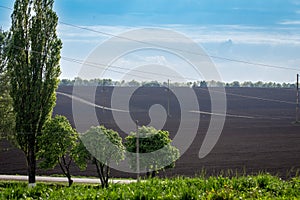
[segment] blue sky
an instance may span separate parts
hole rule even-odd
[[[252,25],[256,26],[258,25],[269,26],[276,25],[281,21],[298,19],[299,1],[289,0],[203,0],[154,0],[150,1],[140,0],[130,0],[126,1],[116,0],[62,0],[56,2],[56,7],[61,17],[73,23],[79,23],[85,25],[111,25],[112,21],[116,25],[146,25],[169,24],[191,24],[195,25],[212,24],[225,24],[230,25],[235,24]]]
[[[55,9],[61,21],[116,35],[140,27],[152,27],[165,28],[180,32],[200,45],[210,55],[285,67],[298,69],[300,74],[300,0],[154,0],[150,1],[136,0],[55,0]],[[243,81],[249,80],[254,81],[294,82],[297,71],[280,69],[249,65],[212,58],[223,80],[228,82],[236,80]],[[58,31],[64,45],[62,52],[63,56],[84,60],[99,45],[111,37],[79,29],[59,24]],[[139,52],[139,60],[135,60],[136,56],[128,56],[121,59],[114,64],[139,65],[140,57],[144,58],[143,64],[150,61],[154,64],[161,63],[162,58],[169,61],[167,63],[177,62],[177,59],[161,54],[155,55],[152,51],[150,55]],[[72,78],[78,75],[81,65],[61,60],[62,72],[61,78]],[[11,10],[0,8],[0,25],[5,29],[9,28]],[[13,8],[13,0],[2,0],[0,5]]]

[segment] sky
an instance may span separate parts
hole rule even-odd
[[[296,73],[300,73],[300,0],[155,0],[149,1],[137,0],[55,0],[54,9],[59,17],[58,35],[63,41],[62,57],[86,61],[102,45],[111,40],[116,35],[125,34],[129,31],[136,30],[140,28],[156,28],[173,31],[181,34],[188,38],[201,47],[210,58],[218,72],[222,81],[229,82],[236,81],[261,81],[284,82],[295,82]],[[148,72],[162,73],[162,66],[173,67],[177,73],[186,72],[184,76],[193,79],[198,79],[190,69],[192,64],[168,51],[141,49],[116,58],[109,64],[128,69],[123,71],[119,68],[113,68],[123,75],[131,70],[141,69],[148,78],[157,79],[157,77],[150,74]],[[80,76],[82,68],[87,66],[61,59],[61,65],[62,71],[61,78],[72,78]],[[0,25],[5,30],[9,30],[11,10],[0,7]],[[0,6],[13,8],[13,0],[1,0]],[[122,76],[118,76],[111,71],[102,76],[114,79],[122,79]],[[129,79],[143,79],[132,72],[132,76],[125,75]],[[100,54],[99,62],[105,60]],[[83,27],[90,30],[84,30],[74,26]],[[69,27],[65,23],[75,25]],[[114,45],[112,49],[116,49],[119,47]],[[95,78],[101,75],[95,73]],[[167,41],[160,41],[165,45]],[[162,79],[169,79],[163,75]],[[244,64],[249,61],[253,64]],[[199,78],[206,79],[205,75]]]

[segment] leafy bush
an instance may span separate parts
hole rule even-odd
[[[146,171],[149,178],[151,170],[152,172],[152,177],[154,177],[158,170],[169,168],[174,168],[176,160],[180,157],[179,151],[176,147],[171,145],[172,140],[169,137],[169,132],[162,130],[157,130],[153,127],[142,126],[138,128],[138,133],[135,132],[131,132],[130,135],[125,138],[125,143],[124,145],[129,153],[127,153],[127,156],[130,160],[129,164],[132,169],[136,170],[137,166],[135,153],[137,149],[137,134],[138,134],[139,142],[140,164],[140,169]]]

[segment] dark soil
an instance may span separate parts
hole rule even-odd
[[[202,114],[197,135],[190,147],[176,163],[176,167],[160,173],[159,176],[172,176],[176,175],[193,176],[201,173],[202,169],[208,174],[217,174],[230,171],[234,173],[243,173],[250,174],[262,172],[268,172],[272,174],[276,174],[284,178],[295,175],[296,171],[300,169],[300,125],[295,125],[295,102],[296,96],[295,90],[291,89],[234,88],[227,88],[227,113],[233,115],[251,116],[251,118],[227,117],[221,136],[216,145],[209,155],[202,159],[199,159],[198,154],[210,121],[210,115]],[[160,104],[167,109],[167,104],[168,100],[166,88],[139,88],[130,99],[130,107],[131,117],[135,120],[139,120],[139,123],[146,125],[150,122],[148,111],[151,105],[156,104]],[[0,146],[6,150],[0,152],[0,174],[27,174],[26,163],[23,153],[10,145],[7,141],[1,141]],[[175,96],[171,93],[170,98],[170,114],[163,128],[170,131],[172,139],[177,132],[179,125],[181,112],[179,107],[179,103]],[[54,114],[65,115],[71,122],[74,125],[72,110],[72,100],[66,96],[59,94],[57,96],[57,104],[54,110]],[[117,126],[114,122],[111,111],[95,108],[99,123],[104,125],[109,128],[119,131],[122,137],[127,136]],[[95,97],[95,103],[98,105],[104,105],[110,107],[112,87],[98,87]],[[201,111],[211,112],[211,103],[209,94],[207,88],[195,88]],[[94,165],[89,165],[86,171],[80,172],[75,166],[72,170],[74,175],[81,175],[96,176],[96,171]],[[85,116],[76,128],[82,130],[88,129],[91,125],[92,120]],[[135,175],[113,170],[112,177],[135,177]],[[38,169],[38,174],[44,175],[61,173],[57,167],[56,169],[46,171]],[[73,87],[60,87],[58,91],[68,94],[72,94]],[[85,87],[86,94],[82,94],[80,97],[89,101],[93,96],[89,97],[89,92],[93,89]],[[128,88],[123,88],[121,92],[124,97],[128,94]],[[258,97],[263,99],[244,97],[246,96]],[[265,99],[273,99],[281,101],[269,101]],[[183,91],[188,89],[179,88]],[[86,112],[83,108],[82,113]]]

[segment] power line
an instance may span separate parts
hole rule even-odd
[[[144,74],[149,75],[153,75],[168,78],[172,78],[181,79],[198,81],[199,79],[194,78],[190,77],[185,77],[175,76],[168,74],[157,73],[155,72],[144,71],[136,69],[129,69],[127,68],[114,65],[110,65],[99,63],[92,62],[76,59],[62,56],[61,58],[69,62],[73,62],[79,64],[84,64],[90,66],[90,67],[99,68],[105,69],[106,71],[110,71],[123,74],[125,73],[110,69],[111,68],[119,69],[124,70],[128,70]],[[130,75],[142,78],[149,79],[149,77],[142,76],[134,74],[128,73],[126,73],[126,74],[130,74]]]
[[[242,97],[251,99],[255,99],[259,100],[276,102],[280,103],[295,104],[294,102],[285,101],[281,100],[270,99],[252,96],[242,95],[224,92],[222,92],[222,93],[229,95]],[[103,66],[106,67],[107,65],[99,63],[85,62],[85,61],[67,57],[63,56],[61,58],[67,61],[80,64],[86,64],[90,66],[99,68],[99,66]],[[150,44],[153,45],[153,44],[145,42],[122,37],[107,33],[86,28],[84,28],[74,25],[61,22],[62,23],[66,25],[72,26],[99,33],[104,34],[115,37],[118,37],[124,39],[128,39],[132,41],[139,42],[146,44]],[[137,71],[137,72],[149,74],[161,76],[171,77],[173,76],[150,72],[143,72],[145,71],[137,70],[134,69],[130,71]],[[14,48],[21,49],[19,50],[29,51],[35,53],[42,54],[40,55],[45,55],[44,53],[36,51],[23,49],[24,48],[14,45]],[[124,72],[119,71],[110,69],[108,68],[104,68],[105,70],[114,72],[116,73],[125,74]],[[108,67],[115,68],[125,70],[129,70],[126,68],[124,68],[116,66],[110,66]],[[137,75],[132,75],[131,73],[132,76],[141,77],[139,78],[149,79],[148,77]],[[254,63],[249,62],[245,61],[241,61],[247,64],[256,64]],[[270,65],[262,64],[260,64],[261,66],[270,67]],[[196,80],[198,79],[184,77],[188,79],[192,80]],[[0,7],[8,9],[10,8],[4,6],[0,6]],[[289,68],[283,68],[286,69],[291,69],[295,70],[297,69]],[[219,91],[213,91],[212,89],[212,92],[221,92]],[[274,67],[280,67],[278,66],[271,66]],[[231,60],[231,59],[226,58],[226,59]],[[204,88],[200,88],[198,89],[202,89]],[[129,74],[130,73],[126,73],[127,74]],[[184,78],[183,77],[179,77],[182,78]]]
[[[106,70],[107,71],[116,72],[114,73],[123,74],[130,74],[132,76],[145,79],[149,79],[149,77],[142,76],[128,73],[126,73],[119,71],[108,68],[104,68],[108,65],[103,64],[99,64],[99,63],[96,65],[93,63],[82,61],[76,59],[65,57],[61,57],[62,59],[66,61],[75,63],[79,64],[83,64],[87,65],[91,67],[98,68],[96,69],[102,68]],[[115,67],[111,66],[109,66],[113,68]],[[103,66],[104,67],[99,67],[99,66]]]
[[[79,97],[61,92],[56,92],[56,94],[62,95],[67,97],[73,100],[75,100],[85,104],[91,106],[98,108],[99,108],[111,111],[126,113],[130,112],[126,110],[116,109],[110,108],[103,105],[103,106],[98,105],[94,103],[88,101]]]
[[[264,101],[275,102],[280,103],[284,103],[288,104],[295,105],[295,102],[281,100],[273,99],[264,98],[260,97],[245,95],[237,94],[226,92],[211,90],[209,90],[209,92],[212,92],[224,94],[232,96],[234,96],[250,99],[254,99]],[[200,87],[196,89],[203,90],[207,91],[206,89],[205,89]]]
[[[222,116],[234,118],[249,119],[271,120],[282,120],[285,118],[275,117],[269,117],[254,115],[256,116],[248,115],[243,115],[224,113],[226,114],[220,113],[214,113],[205,111],[195,110],[184,110],[182,111],[192,113],[199,114],[215,116]],[[76,96],[68,94],[61,92],[57,92],[57,94],[65,96],[72,99],[90,106],[93,106],[97,108],[101,108],[102,110],[103,106],[106,110],[112,111],[126,113],[130,113],[130,111],[128,110],[124,110],[112,108],[107,107],[96,104]]]
[[[294,105],[295,103],[293,102],[281,100],[264,98],[253,96],[243,95],[231,93],[219,91],[216,91],[212,89],[213,90],[209,90],[209,92],[213,92],[220,93],[227,95],[236,96],[250,99],[254,99],[259,100],[273,102],[290,104]],[[67,61],[77,63],[82,64],[85,62],[80,62],[80,60],[75,59],[67,57],[60,57],[63,59]],[[36,51],[23,49],[22,47],[17,47],[19,46],[14,45],[14,48],[39,54],[44,55],[44,53]],[[117,73],[124,74],[128,74],[130,73],[119,72],[121,71],[113,70],[108,68],[107,70]],[[148,79],[150,78],[146,77],[137,75],[130,74],[133,76],[139,77],[141,78]],[[197,89],[202,90],[208,91],[205,89],[200,87],[197,87]],[[90,63],[85,63],[88,65],[92,66],[93,67],[97,67]],[[103,66],[105,66],[104,63]]]
[[[245,95],[237,94],[226,92],[211,90],[208,91],[210,92],[221,93],[227,95],[240,97],[249,99],[253,99],[258,100],[272,102],[280,103],[284,103],[288,104],[295,105],[295,102],[287,101],[282,100],[265,98],[254,96]],[[62,58],[71,62],[75,62],[80,64],[84,64],[82,63],[89,65],[89,66],[98,68],[98,65],[101,65],[106,66],[106,65],[98,63],[97,66],[95,66],[93,65],[96,63],[83,62],[85,61],[80,62],[80,60],[76,60],[76,59],[69,60],[69,58],[63,57]],[[136,71],[148,74],[163,75],[161,74],[148,72],[144,72],[139,70],[133,70],[131,71]],[[124,72],[116,71],[117,70],[106,69],[106,70],[122,74],[126,74]],[[139,76],[137,75],[131,74],[132,76],[141,77],[139,78],[150,79],[147,77]],[[111,66],[109,67],[124,69],[128,70],[127,68],[123,68],[115,66]],[[197,89],[206,91],[208,90],[200,87],[197,87]],[[168,77],[167,74],[166,77]],[[192,80],[191,78],[190,80]],[[196,80],[195,78],[194,80]],[[169,79],[168,80],[169,82]]]
[[[212,90],[209,90],[209,92],[213,92],[220,93],[228,95],[241,97],[249,99],[253,99],[265,101],[273,102],[290,104],[295,105],[295,102],[286,101],[282,100],[272,99],[265,98],[253,96],[236,94],[232,93],[225,92]],[[65,57],[60,57],[63,59],[67,61],[77,63],[82,64],[85,62],[79,62],[81,61],[76,59]],[[35,53],[41,54],[44,55],[44,53],[36,51],[30,50],[26,50],[20,47],[14,45],[14,48],[21,49],[19,50],[29,51]],[[125,74],[124,72],[116,71],[118,70],[106,69],[108,70],[116,73]],[[148,77],[145,77],[137,75],[131,75],[134,76],[146,79],[148,79]],[[200,87],[196,87],[198,88],[196,89],[203,90],[207,91],[208,90]],[[87,63],[85,64],[89,65],[93,67],[97,67],[91,64]],[[127,72],[126,74],[128,74]]]
[[[154,46],[161,48],[172,50],[175,50],[191,54],[202,56],[206,56],[212,58],[234,62],[251,65],[259,66],[264,67],[281,69],[288,70],[299,71],[299,69],[292,68],[290,67],[286,67],[273,65],[248,61],[241,60],[212,55],[198,53],[196,52],[188,51],[176,48],[172,48],[161,45],[156,44],[133,39],[126,37],[121,36],[109,33],[104,32],[102,31],[98,31],[93,29],[80,26],[60,21],[59,23],[64,25],[80,29],[109,36],[118,38],[143,44]]]
[[[8,9],[9,10],[13,10],[13,9],[6,6],[4,6],[0,5],[0,8]]]
[[[196,52],[188,51],[176,48],[172,48],[161,45],[156,44],[148,42],[137,40],[126,37],[121,36],[109,33],[102,31],[95,30],[90,28],[80,26],[69,23],[63,22],[64,21],[59,21],[59,24],[76,28],[92,32],[97,33],[108,36],[126,40],[143,44],[154,46],[161,48],[172,50],[175,50],[191,54],[202,56],[204,56],[216,59],[224,60],[226,61],[240,63],[250,65],[265,67],[272,68],[281,69],[286,70],[299,71],[299,69],[292,68],[290,67],[286,67],[274,65],[267,64],[254,62],[236,59],[223,57],[221,56],[211,55],[198,53]],[[2,8],[12,10],[14,10],[10,8],[5,6],[0,6]]]

